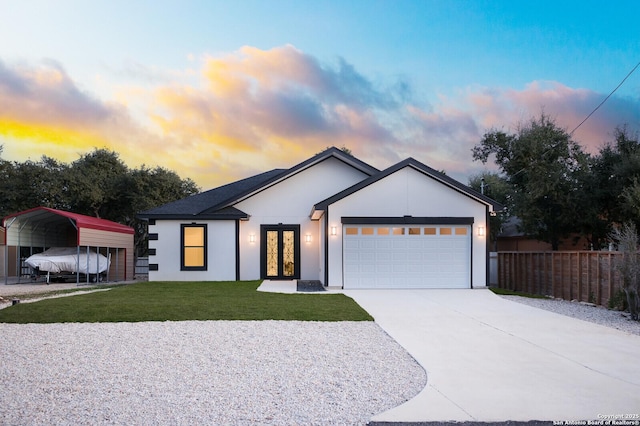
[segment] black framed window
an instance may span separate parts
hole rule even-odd
[[[207,270],[207,224],[183,224],[181,227],[181,270],[186,271],[202,271]]]

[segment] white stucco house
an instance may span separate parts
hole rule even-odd
[[[345,288],[472,288],[488,284],[488,227],[490,214],[502,208],[497,202],[414,159],[410,158],[381,171],[336,148],[331,148],[289,169],[276,169],[142,212],[138,216],[149,221],[149,280],[199,281],[204,280],[317,280],[326,286]]]

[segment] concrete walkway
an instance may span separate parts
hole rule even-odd
[[[276,281],[268,280],[264,280],[261,284],[257,289],[257,291],[264,292],[280,293],[293,294],[297,292],[297,284],[296,280],[290,280],[282,281],[274,280]]]
[[[427,387],[413,399],[398,407],[374,417],[372,422],[436,422],[451,421],[488,422],[544,420],[602,420],[609,416],[640,413],[640,337],[605,327],[504,300],[488,290],[352,290],[343,292],[353,298],[375,318],[376,322],[424,367],[428,376]]]

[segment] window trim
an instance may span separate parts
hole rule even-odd
[[[208,239],[207,224],[199,224],[194,223],[190,224],[181,224],[180,233],[180,271],[207,271],[208,259]],[[185,235],[185,228],[202,228],[204,233],[203,237],[203,258],[203,266],[185,266],[185,243],[184,239]]]

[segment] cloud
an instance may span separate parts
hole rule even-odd
[[[65,161],[75,160],[80,152],[85,152],[97,147],[123,148],[140,140],[151,138],[131,120],[125,108],[116,104],[109,104],[96,99],[80,89],[65,71],[61,64],[51,60],[44,60],[36,66],[18,65],[10,66],[0,61],[0,136],[11,142],[5,146],[5,154],[20,157],[38,158],[43,155],[55,156]]]
[[[159,165],[177,171],[184,177],[188,177],[189,166],[201,164],[201,160],[193,160],[193,156],[176,146],[171,135],[163,135],[138,120],[124,103],[97,99],[78,85],[57,61],[43,60],[36,64],[10,64],[0,61],[0,142],[3,146],[2,158],[17,161],[36,160],[44,155],[52,157],[64,162],[71,162],[95,148],[105,148],[113,150],[131,167],[147,164],[152,166]]]
[[[605,96],[587,89],[568,87],[558,82],[534,81],[522,88],[465,87],[430,104],[416,97],[414,89],[406,80],[373,81],[342,58],[327,62],[288,45],[266,50],[244,47],[230,54],[192,59],[185,70],[150,69],[133,61],[127,66],[134,75],[129,86],[114,87],[112,100],[98,99],[73,80],[61,64],[51,60],[32,65],[9,65],[0,61],[0,144],[5,143],[3,157],[19,160],[47,155],[69,162],[95,147],[106,147],[120,153],[122,159],[131,166],[146,164],[166,167],[194,180],[205,189],[273,168],[289,167],[330,146],[347,146],[358,157],[381,169],[407,157],[413,157],[462,181],[490,166],[472,162],[471,148],[479,142],[485,132],[493,128],[515,131],[519,123],[539,114],[542,109],[557,120],[558,124],[571,131]],[[632,132],[640,128],[640,98],[613,97],[576,132],[574,137],[592,152],[609,139],[616,126],[627,123]]]
[[[60,64],[49,59],[37,67],[18,67],[10,68],[0,61],[0,113],[3,118],[12,118],[16,120],[48,122],[54,124],[68,123],[72,121],[94,123],[105,118],[108,113],[107,109],[104,105],[81,92],[69,77]]]
[[[395,82],[388,87],[378,87],[340,57],[334,64],[325,64],[291,46],[283,46],[268,51],[246,46],[231,55],[205,58],[202,68],[202,81],[199,87],[180,85],[158,87],[154,94],[154,109],[150,113],[163,132],[184,141],[206,141],[214,152],[241,167],[248,154],[261,153],[263,165],[282,167],[311,155],[329,145],[348,146],[359,154],[369,150],[380,151],[386,142],[392,145],[398,141],[392,127],[385,120],[390,122],[405,109],[403,103],[410,93],[405,82]]]
[[[588,89],[568,87],[558,82],[548,81],[533,81],[522,90],[510,89],[485,89],[462,98],[469,102],[470,110],[486,127],[503,126],[515,132],[518,124],[540,114],[542,110],[555,119],[558,125],[571,132],[605,99],[606,94],[598,93]],[[574,133],[572,137],[590,152],[596,152],[603,143],[610,140],[616,126],[627,124],[636,129],[640,129],[640,93],[636,98],[612,96],[583,124]]]
[[[411,147],[429,161],[434,160],[432,166],[439,169],[443,168],[460,180],[466,181],[465,177],[478,173],[485,167],[472,161],[470,149],[482,139],[483,134],[496,128],[513,133],[517,132],[518,126],[543,112],[554,118],[559,127],[571,132],[586,118],[607,95],[586,89],[569,87],[558,82],[534,81],[521,88],[469,87],[449,97],[441,97],[440,102],[427,110],[414,107],[408,107],[414,119],[414,139],[426,142],[423,148],[405,142],[404,147]],[[587,152],[596,153],[603,144],[612,140],[613,131],[618,126],[628,124],[631,131],[640,131],[640,97],[618,97],[614,95],[582,125],[573,134],[574,140],[582,145]]]

